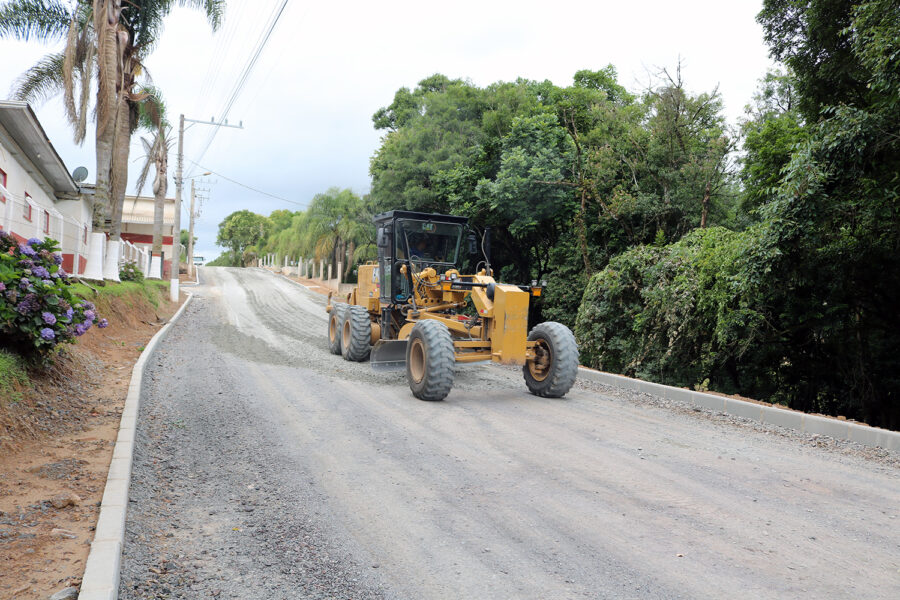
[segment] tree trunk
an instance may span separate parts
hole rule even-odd
[[[157,150],[156,165],[157,171],[154,186],[155,199],[154,208],[154,221],[152,255],[160,255],[162,251],[162,246],[165,198],[167,191],[167,148],[165,142],[164,132],[161,128],[158,134],[160,137],[157,141]]]
[[[349,277],[347,274],[351,272],[354,261],[353,256],[355,252],[355,243],[351,240],[348,245],[348,255],[345,264],[344,275],[344,279],[348,281]]]
[[[581,252],[587,275],[590,276],[593,271],[587,244],[585,219],[586,211],[586,192],[582,186],[581,193],[581,210],[579,214],[576,218],[577,222],[579,241]]]
[[[94,224],[101,229],[106,229],[106,221],[110,214],[110,177],[115,130],[116,104],[116,81],[118,61],[116,27],[121,9],[121,2],[114,0],[94,0],[94,25],[97,37],[98,87],[96,113],[96,158],[97,166],[94,205]]]
[[[112,167],[110,181],[111,212],[110,241],[119,241],[121,237],[122,220],[128,172],[128,159],[130,148],[131,127],[130,120],[130,107],[126,95],[122,92],[118,101],[116,121],[116,132],[112,158]]]
[[[709,209],[709,204],[711,193],[711,187],[709,182],[707,182],[702,202],[702,208],[701,217],[700,228],[705,228],[707,224],[708,213]]]

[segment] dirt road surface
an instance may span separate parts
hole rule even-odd
[[[528,395],[519,370],[484,365],[459,367],[451,394],[441,404],[414,400],[401,373],[375,373],[365,364],[348,363],[326,351],[324,297],[262,270],[205,268],[192,305],[159,349],[145,382],[128,519],[120,597],[505,599],[510,598],[899,598],[900,590],[900,474],[897,458],[654,401],[644,396],[579,382],[566,399],[550,400]]]

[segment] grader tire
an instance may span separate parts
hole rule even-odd
[[[443,324],[433,320],[424,320],[416,323],[410,334],[407,346],[406,361],[408,383],[414,396],[424,401],[441,401],[449,394],[453,381],[455,361],[455,352],[449,329]]]
[[[536,341],[535,350],[538,356],[533,360],[527,361],[523,369],[525,381],[530,392],[538,396],[550,398],[561,398],[570,390],[576,379],[578,364],[578,350],[574,336],[569,328],[558,322],[545,322],[534,327],[527,337],[528,341]]]
[[[332,308],[329,312],[329,322],[328,331],[329,349],[332,354],[341,354],[341,333],[343,326],[344,316],[346,311],[347,305],[343,303],[333,303]]]
[[[349,361],[362,362],[370,356],[371,322],[368,311],[364,307],[353,305],[347,308],[341,333],[341,353],[344,359]]]

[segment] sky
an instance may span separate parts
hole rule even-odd
[[[754,21],[763,0],[632,0],[628,2],[458,0],[453,3],[397,0],[328,2],[289,0],[255,65],[226,116],[225,108],[265,29],[284,0],[228,0],[223,24],[214,34],[200,11],[176,8],[168,17],[162,38],[147,62],[147,72],[166,97],[170,120],[177,124],[179,113],[191,119],[242,122],[243,129],[217,128],[208,125],[196,124],[185,131],[185,173],[205,195],[196,224],[196,254],[210,260],[223,250],[214,244],[218,225],[228,214],[245,208],[266,215],[277,209],[301,210],[315,195],[332,187],[349,188],[360,194],[370,191],[369,160],[380,144],[381,133],[373,130],[371,116],[380,107],[389,105],[399,87],[414,88],[417,82],[435,73],[469,80],[477,86],[523,78],[570,85],[575,71],[615,65],[621,84],[634,93],[647,89],[660,69],[674,70],[680,59],[686,89],[693,94],[720,89],[729,123],[736,124],[766,70],[772,67],[759,25]],[[43,126],[71,173],[78,165],[88,167],[90,183],[96,177],[92,130],[83,146],[75,146],[58,97],[34,107]],[[62,41],[51,45],[0,40],[0,94],[7,95],[17,77],[46,53],[62,48]],[[132,142],[129,194],[144,155],[137,135]],[[169,195],[174,197],[175,145],[170,156]],[[182,228],[187,228],[188,208],[182,210]],[[184,200],[190,199],[190,181],[186,181]]]

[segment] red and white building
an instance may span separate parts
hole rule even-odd
[[[148,257],[152,250],[154,219],[155,198],[146,196],[132,196],[126,195],[123,208],[121,237],[124,242],[145,251]],[[171,275],[171,258],[173,254],[173,240],[175,205],[175,198],[166,198],[164,202],[162,237],[163,269],[163,279],[169,279]],[[157,262],[145,269],[148,276],[155,278],[159,277],[159,267]]]
[[[63,259],[63,269],[74,274],[83,274],[86,270],[90,236],[92,232],[92,210],[90,198],[84,197],[61,159],[50,142],[31,107],[26,102],[0,101],[0,228],[9,233],[22,242],[30,238],[52,238],[60,243]]]

